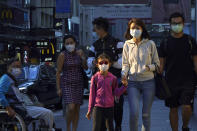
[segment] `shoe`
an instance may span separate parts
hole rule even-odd
[[[188,131],[191,130],[187,127],[188,128],[183,128],[182,126],[182,131]]]
[[[115,126],[115,131],[121,131],[121,127],[117,126],[116,128]]]

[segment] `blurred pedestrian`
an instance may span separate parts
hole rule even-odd
[[[123,49],[122,64],[122,78],[123,82],[128,80],[128,90],[127,88],[130,111],[130,131],[138,131],[138,127],[140,100],[140,95],[142,94],[143,103],[142,114],[143,125],[142,126],[142,131],[150,131],[151,121],[150,116],[151,118],[151,109],[154,98],[155,92],[155,86],[154,75],[153,71],[155,71],[155,64],[159,66],[160,64],[155,43],[151,40],[150,41],[149,35],[145,27],[145,25],[143,21],[139,19],[131,19],[128,24],[128,27],[125,36],[127,40],[124,45]]]
[[[49,126],[49,131],[55,131],[54,127],[53,129],[54,119],[53,113],[51,110],[41,107],[35,106],[33,102],[30,100],[28,100],[26,96],[22,93],[19,90],[16,78],[18,76],[22,73],[21,64],[21,63],[18,58],[11,58],[7,63],[7,73],[3,75],[0,79],[0,105],[6,108],[6,110],[9,116],[14,117],[16,113],[17,113],[22,116],[21,112],[17,112],[17,107],[10,105],[10,102],[14,100],[10,100],[13,99],[17,101],[15,102],[20,102],[24,104],[20,105],[17,105],[25,108],[23,115],[27,110],[27,114],[33,118],[44,120],[45,124]],[[12,98],[8,97],[10,96],[14,97]],[[19,108],[22,109],[24,108]]]
[[[62,96],[63,104],[63,109],[64,115],[66,122],[67,127],[67,131],[71,131],[71,123],[72,125],[72,131],[76,131],[77,129],[79,117],[80,105],[82,104],[83,98],[84,85],[83,79],[83,75],[82,71],[87,68],[86,63],[86,59],[84,54],[82,50],[77,50],[76,47],[77,42],[75,37],[71,35],[67,35],[68,36],[65,36],[63,42],[64,40],[63,50],[60,54],[58,58],[57,65],[56,84],[57,82],[57,92],[59,96]]]
[[[97,68],[95,68],[95,58],[97,58],[100,54],[104,53],[108,55],[112,61],[112,65],[109,70],[109,71],[119,79],[119,81],[121,81],[121,77],[122,59],[122,51],[123,45],[124,43],[120,41],[120,40],[113,37],[108,33],[109,25],[109,23],[107,19],[100,17],[98,18],[97,18],[92,22],[94,27],[93,31],[94,31],[99,38],[98,40],[94,42],[92,46],[90,47],[90,51],[89,56],[87,62],[90,69],[94,70],[94,73],[97,72]],[[120,97],[120,98],[115,100],[114,113],[115,127],[115,131],[121,131],[121,127],[123,114],[123,108],[124,98],[122,94]]]
[[[170,35],[166,38],[163,41],[160,46],[159,51],[160,60],[161,64],[160,67],[160,71],[162,74],[165,68],[165,75],[167,82],[168,85],[172,93],[172,97],[171,97],[165,101],[166,106],[170,108],[169,118],[170,118],[171,127],[173,131],[178,131],[178,107],[182,106],[182,121],[183,119],[182,131],[189,131],[188,125],[189,123],[190,118],[192,114],[192,110],[191,105],[193,104],[194,96],[194,89],[193,82],[195,74],[195,70],[197,73],[197,47],[195,39],[193,38],[189,35],[183,33],[184,23],[184,16],[177,12],[171,15],[169,20],[171,29]]]
[[[118,88],[118,81],[116,76],[109,72],[108,71],[111,65],[110,57],[105,54],[101,54],[98,58],[96,63],[99,70],[96,74],[92,77],[91,82],[90,92],[89,101],[88,111],[86,116],[90,121],[91,116],[93,115],[93,131],[103,131],[105,130],[105,126],[107,127],[108,131],[114,131],[113,121],[114,111],[114,98],[115,96],[119,97],[125,91],[127,87],[127,83],[125,83],[124,84],[121,88]],[[106,123],[106,125],[102,124],[105,123]],[[92,113],[93,110],[93,114]]]

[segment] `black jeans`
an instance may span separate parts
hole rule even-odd
[[[105,131],[106,126],[108,130],[109,131],[114,131],[113,121],[114,117],[113,119],[114,115],[114,108],[112,107],[113,108],[108,108],[94,107],[93,112],[93,131]]]
[[[119,103],[114,102],[114,106],[115,104],[114,109],[114,116],[115,126],[117,127],[121,127],[123,115],[123,111],[124,97],[125,96],[121,95],[119,101]]]

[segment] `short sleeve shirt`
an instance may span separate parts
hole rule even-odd
[[[197,55],[197,47],[195,39],[185,34],[180,38],[175,38],[171,36],[170,36],[165,40],[162,42],[159,48],[159,57],[164,57],[166,58],[166,62],[165,69],[167,83],[171,85],[181,85],[187,83],[192,83],[194,75],[194,67],[192,57],[193,56]],[[191,45],[190,43],[189,41],[191,41]]]

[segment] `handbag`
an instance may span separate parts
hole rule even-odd
[[[159,68],[155,63],[156,71],[154,71],[154,76],[156,88],[155,89],[155,95],[158,99],[163,100],[164,100],[171,97],[171,92],[163,75],[158,73],[158,70]]]

